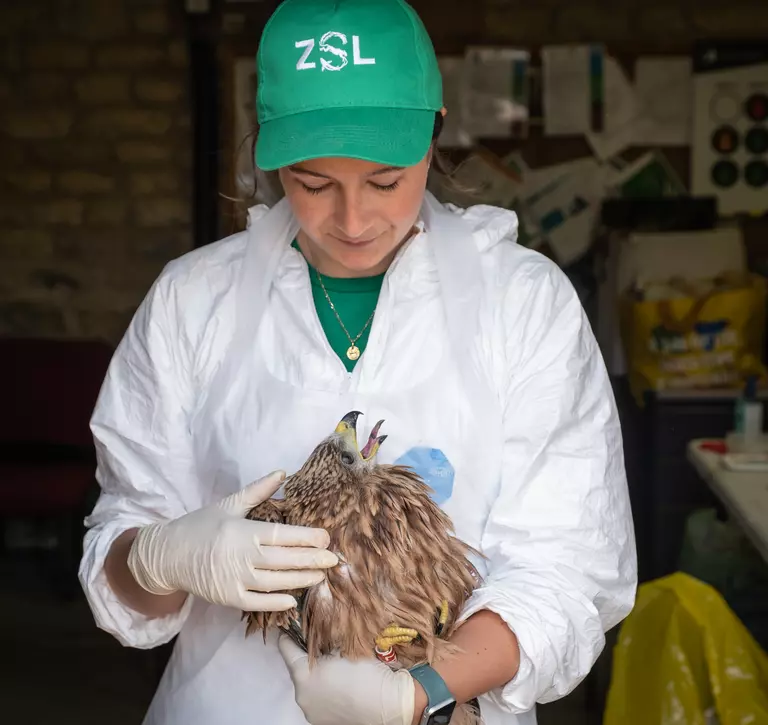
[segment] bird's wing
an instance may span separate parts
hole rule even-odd
[[[299,614],[295,608],[286,612],[243,612],[243,619],[248,621],[246,633],[248,635],[261,629],[265,641],[269,629],[279,628],[290,634],[295,630],[295,624]],[[247,519],[281,524],[286,522],[290,514],[290,508],[288,502],[283,499],[269,499],[254,507],[246,515]],[[292,591],[280,593],[288,593],[300,600],[303,592]]]
[[[282,499],[268,499],[250,510],[246,515],[247,519],[274,523],[285,523],[285,516],[286,502]]]

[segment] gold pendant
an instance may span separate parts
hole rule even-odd
[[[360,351],[358,347],[353,344],[348,349],[346,353],[347,357],[352,361],[356,361],[360,356]]]

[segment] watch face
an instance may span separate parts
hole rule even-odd
[[[456,706],[455,702],[444,706],[430,716],[428,720],[428,725],[449,725],[451,719]]]

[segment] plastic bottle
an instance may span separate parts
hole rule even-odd
[[[736,402],[735,415],[735,432],[743,437],[744,442],[754,442],[762,436],[763,428],[763,403],[757,400],[757,380],[756,376],[749,376],[743,392]]]

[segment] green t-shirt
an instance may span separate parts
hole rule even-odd
[[[321,275],[325,288],[347,330],[353,339],[358,335],[376,308],[385,274],[375,276],[358,278],[337,278]],[[328,302],[318,279],[318,272],[308,264],[314,303],[321,326],[331,347],[344,364],[349,373],[354,369],[356,362],[348,358],[346,353],[351,344]],[[370,323],[355,344],[361,353],[365,350],[369,337],[371,326]],[[293,248],[300,249],[294,241]]]

